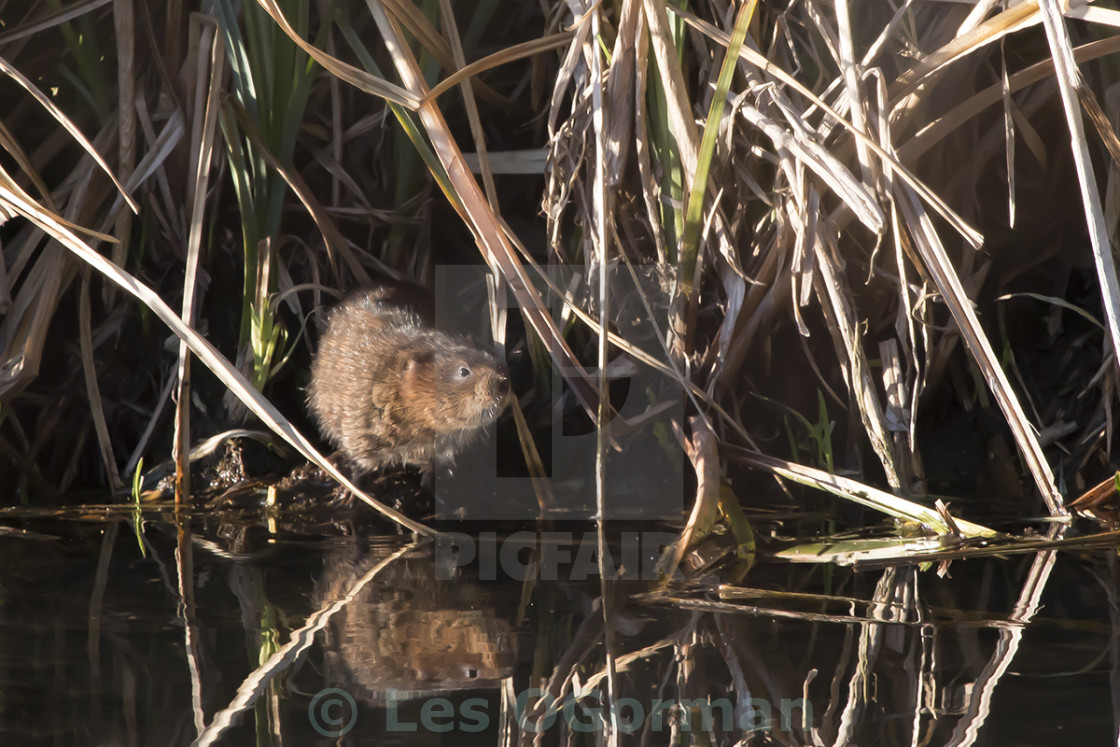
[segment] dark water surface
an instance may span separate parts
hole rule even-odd
[[[604,692],[602,614],[584,543],[586,527],[551,528],[539,555],[541,581],[520,581],[532,533],[507,555],[482,541],[496,528],[463,523],[458,546],[413,545],[397,535],[377,536],[348,525],[307,525],[265,517],[195,518],[179,528],[167,513],[147,512],[141,548],[129,516],[116,509],[54,515],[5,512],[0,519],[0,695],[0,745],[188,745],[204,734],[206,743],[226,745],[604,744],[596,694]],[[1120,687],[1116,551],[1036,553],[951,563],[948,578],[909,566],[861,572],[760,559],[739,589],[797,592],[800,596],[720,591],[713,581],[673,589],[670,599],[650,598],[654,586],[634,577],[651,550],[626,546],[635,535],[617,534],[612,552],[633,579],[613,585],[613,635],[624,744],[968,744],[1001,745],[1116,744]],[[534,712],[532,688],[550,689],[560,706],[556,714]]]

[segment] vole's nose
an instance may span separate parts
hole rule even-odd
[[[508,394],[510,390],[510,381],[505,367],[499,364],[497,367],[498,379],[496,383],[496,387],[499,394],[504,395]]]

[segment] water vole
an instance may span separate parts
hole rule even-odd
[[[309,405],[324,434],[362,470],[376,470],[393,464],[429,467],[434,457],[449,458],[469,442],[479,429],[495,421],[509,392],[509,377],[491,354],[471,347],[464,340],[424,327],[416,315],[388,302],[389,292],[379,288],[353,294],[332,311],[312,366]]]

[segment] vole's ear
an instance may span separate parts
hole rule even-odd
[[[412,374],[423,365],[433,363],[435,359],[435,355],[434,351],[420,350],[408,352],[404,358],[403,367],[403,373],[407,374]]]

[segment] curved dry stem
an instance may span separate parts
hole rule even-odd
[[[300,454],[320,467],[375,510],[412,531],[422,535],[435,536],[436,532],[368,496],[315,449],[313,445],[209,342],[188,325],[148,286],[87,246],[49,213],[0,186],[0,204],[26,218],[108,279],[139,300],[161,319],[219,379],[224,385],[272,430],[296,449]]]

